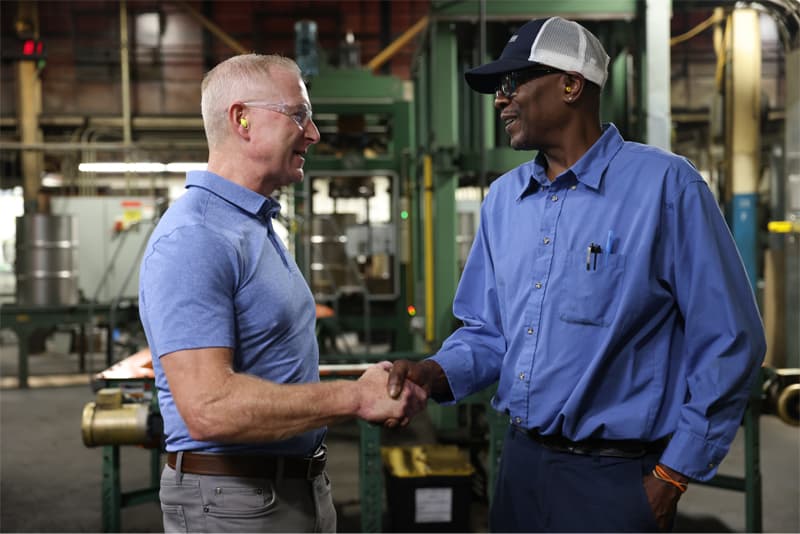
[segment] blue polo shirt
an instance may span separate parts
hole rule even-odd
[[[139,295],[140,314],[153,358],[160,409],[163,416],[167,451],[192,450],[215,452],[261,452],[273,454],[302,455],[313,452],[324,436],[326,429],[322,428],[280,441],[257,444],[226,444],[193,440],[177,410],[160,363],[160,357],[175,351],[211,347],[225,347],[233,349],[233,370],[278,383],[306,383],[319,381],[318,363],[319,357],[315,333],[315,304],[306,281],[273,230],[271,222],[281,207],[277,202],[209,172],[192,171],[187,174],[186,193],[173,203],[161,219],[149,240],[141,265]]]
[[[602,136],[581,159],[551,183],[546,177],[543,156],[515,168],[492,183],[481,209],[480,225],[454,300],[454,313],[465,325],[448,338],[434,359],[444,368],[456,401],[499,380],[493,406],[509,415],[512,424],[548,435],[561,435],[574,441],[592,438],[652,441],[673,435],[661,462],[695,479],[711,479],[737,431],[750,389],[766,351],[761,319],[742,262],[716,201],[702,178],[685,159],[652,147],[624,141],[613,125],[605,125]]]

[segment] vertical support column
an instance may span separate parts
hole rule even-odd
[[[730,203],[729,224],[754,291],[757,283],[757,188],[760,164],[760,109],[761,43],[758,11],[752,9],[735,9],[729,19],[727,38],[728,58],[725,87],[726,161],[730,185],[728,199]],[[745,443],[745,481],[746,527],[748,531],[757,532],[761,531],[761,509],[762,487],[759,458],[759,379],[754,385],[744,419]]]
[[[24,60],[17,63],[17,83],[18,105],[17,116],[20,139],[23,144],[33,144],[41,141],[41,132],[39,128],[39,119],[42,104],[41,89],[41,82],[36,61]],[[23,179],[24,209],[26,213],[35,213],[37,209],[37,196],[40,186],[41,175],[44,167],[43,162],[43,156],[40,151],[25,150],[21,151],[21,166]],[[39,39],[37,2],[18,2],[17,25],[24,29],[25,37]]]
[[[785,147],[784,151],[785,171],[785,207],[784,220],[800,221],[800,42],[795,48],[786,54],[786,86]],[[785,291],[786,301],[784,315],[785,325],[800,325],[800,233],[786,234],[784,242],[786,254],[785,265]],[[800,368],[800,331],[796,328],[786,328],[785,351],[786,356],[785,367]]]
[[[121,81],[122,118],[123,128],[123,139],[127,148],[132,142],[131,108],[130,91],[129,43],[128,34],[128,28],[127,5],[126,0],[121,0],[119,4],[120,28],[120,59]]]
[[[670,34],[671,2],[667,0],[647,0],[646,9],[646,47],[647,51],[646,72],[646,94],[647,128],[646,137],[647,143],[667,150],[671,150],[671,113],[670,90],[670,51],[669,44]]]
[[[762,479],[760,469],[760,434],[759,430],[761,406],[760,398],[763,381],[763,372],[761,372],[752,389],[751,394],[744,418],[745,442],[745,470],[746,532],[762,532]]]
[[[119,446],[115,445],[107,445],[103,447],[102,486],[102,522],[103,532],[120,532],[120,518],[122,503],[122,499],[120,485],[120,453]]]
[[[382,532],[382,505],[383,499],[382,466],[380,451],[380,443],[381,427],[359,420],[360,438],[359,479],[361,523],[361,532]]]
[[[433,161],[434,181],[434,243],[436,258],[434,269],[435,313],[435,338],[440,344],[452,330],[452,304],[458,280],[457,249],[455,240],[456,226],[455,192],[458,180],[453,161],[458,145],[459,94],[457,84],[463,83],[457,69],[457,50],[456,35],[448,22],[436,22],[432,38],[433,46],[430,82],[432,86],[430,111],[432,119],[431,127],[435,134],[436,153]]]
[[[425,281],[433,285],[428,293],[433,293],[433,322],[430,326],[429,350],[435,350],[451,332],[453,323],[452,305],[459,276],[457,260],[455,192],[458,178],[454,161],[459,145],[458,121],[461,117],[459,102],[459,84],[463,83],[457,69],[456,36],[451,24],[446,22],[435,22],[431,32],[431,48],[429,68],[429,98],[430,131],[434,133],[431,145],[433,154],[432,169],[432,219],[425,223],[432,225],[434,262],[432,266],[433,278]],[[458,427],[458,407],[433,404],[427,410],[434,426],[441,430],[452,430]]]
[[[745,266],[754,292],[758,278],[757,265],[757,189],[760,165],[760,91],[761,69],[761,44],[758,12],[754,9],[736,9],[731,15],[729,33],[731,37],[729,71],[726,80],[726,147],[727,151],[726,158],[729,172],[732,196],[728,199],[731,203],[730,222],[733,235]]]
[[[31,337],[36,329],[32,326],[21,326],[17,325],[15,332],[17,336],[18,344],[18,387],[21,389],[27,389],[29,386],[29,349]],[[22,315],[17,315],[17,320],[19,324]],[[24,316],[28,321],[27,316]]]

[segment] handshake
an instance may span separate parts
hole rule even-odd
[[[429,397],[433,394],[437,395],[443,381],[449,392],[444,373],[439,365],[431,361],[413,362],[406,360],[399,360],[393,363],[386,361],[380,362],[368,368],[356,382],[359,403],[356,415],[360,418],[372,423],[381,424],[388,428],[407,426],[411,419],[425,408]]]

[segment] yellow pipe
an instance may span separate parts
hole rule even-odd
[[[669,42],[670,46],[674,46],[682,42],[689,40],[703,32],[709,27],[713,25],[724,21],[724,13],[722,8],[715,8],[713,14],[705,20],[686,32],[677,36],[671,38]]]
[[[418,34],[426,28],[429,21],[429,17],[425,16],[407,30],[373,58],[367,65],[367,69],[374,71],[381,67],[385,63],[406,44]]]
[[[177,0],[174,2],[196,20],[214,35],[220,39],[232,49],[239,54],[245,54],[251,52],[243,46],[225,32],[219,27],[196,10],[184,1]]]
[[[435,339],[435,309],[433,280],[434,276],[433,201],[433,180],[432,159],[431,155],[425,155],[423,159],[424,189],[424,217],[423,221],[424,235],[424,259],[426,310],[425,315],[425,339],[428,343]]]
[[[729,192],[735,195],[757,193],[760,174],[760,160],[761,146],[760,131],[761,89],[761,48],[759,18],[759,12],[754,9],[744,8],[734,10],[731,21],[731,52],[729,88],[725,96],[730,102],[730,113],[725,117],[729,130],[728,157],[730,182]]]
[[[723,12],[722,8],[715,8],[714,15],[719,15],[721,22],[714,26],[713,40],[713,44],[716,56],[715,81],[715,86],[718,93],[723,93],[724,89],[724,72],[726,60],[726,52],[728,27],[730,15],[727,17],[728,21],[722,17]]]

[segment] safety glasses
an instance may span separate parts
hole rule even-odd
[[[312,110],[304,104],[297,106],[290,106],[280,103],[274,103],[263,101],[248,101],[243,103],[245,106],[273,111],[284,115],[292,119],[298,126],[303,131],[311,120],[312,122]]]
[[[535,67],[527,69],[514,71],[504,74],[500,79],[499,84],[496,90],[496,95],[510,98],[516,93],[519,86],[532,80],[547,75],[557,73],[561,73],[564,71],[548,67]]]

